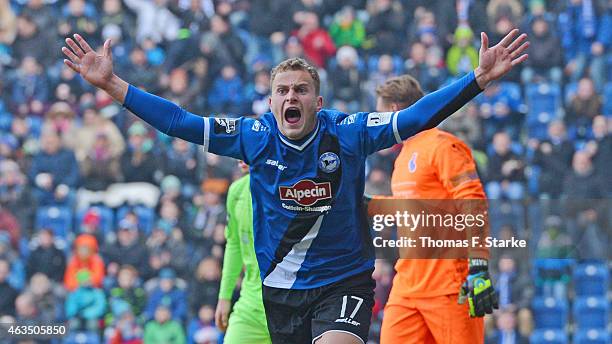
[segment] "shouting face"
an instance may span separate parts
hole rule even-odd
[[[313,131],[316,125],[316,114],[322,107],[323,102],[322,97],[317,94],[314,80],[308,72],[301,70],[290,70],[279,72],[275,77],[272,84],[271,96],[269,102],[280,132],[289,139],[298,140],[304,137]]]

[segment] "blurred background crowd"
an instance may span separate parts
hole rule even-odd
[[[162,135],[135,118],[103,92],[93,89],[63,64],[60,48],[66,36],[77,31],[95,47],[110,37],[116,73],[134,85],[174,101],[191,112],[203,115],[256,116],[268,111],[269,69],[287,57],[304,57],[319,68],[325,105],[349,113],[375,110],[375,88],[390,77],[406,73],[415,76],[429,93],[474,69],[478,62],[479,33],[486,30],[493,45],[514,27],[530,34],[529,61],[489,88],[443,124],[443,128],[461,137],[471,146],[491,205],[492,233],[501,238],[518,237],[528,239],[529,251],[494,250],[493,274],[501,297],[501,310],[487,320],[487,343],[610,343],[610,288],[609,283],[612,163],[612,1],[602,0],[119,0],[0,0],[0,322],[47,323],[66,321],[71,328],[68,343],[218,343],[222,339],[213,322],[224,249],[225,194],[230,183],[239,176],[235,160],[204,153],[194,145]],[[401,147],[396,146],[369,157],[366,186],[370,194],[388,194],[393,163]],[[377,261],[375,275],[378,284],[371,343],[377,343],[383,308],[393,275],[392,258]]]

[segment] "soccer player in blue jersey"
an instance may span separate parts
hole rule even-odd
[[[490,49],[487,36],[483,33],[479,65],[475,71],[446,87],[426,96],[409,108],[388,113],[362,112],[350,115],[323,108],[323,98],[319,95],[320,83],[317,70],[302,59],[287,59],[272,70],[271,81],[270,112],[257,119],[201,117],[190,113],[168,101],[135,88],[113,73],[110,41],[105,41],[101,54],[95,52],[80,35],[66,39],[67,47],[61,48],[67,58],[64,63],[93,85],[105,91],[129,110],[162,132],[203,146],[206,151],[243,160],[250,166],[253,209],[254,244],[263,284],[262,293],[272,343],[363,343],[367,341],[373,298],[374,281],[371,276],[374,265],[373,248],[363,206],[365,159],[371,153],[394,145],[423,130],[434,127],[479,93],[489,82],[498,79],[528,57],[523,53],[528,46],[525,34],[518,36],[518,30],[514,30]]]

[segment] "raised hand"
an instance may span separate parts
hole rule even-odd
[[[528,54],[523,54],[529,46],[527,39],[527,35],[523,33],[517,37],[515,36],[519,33],[519,29],[514,29],[509,33],[496,45],[490,48],[488,46],[489,43],[487,33],[481,32],[481,45],[479,55],[479,65],[475,71],[476,79],[479,86],[483,89],[492,81],[499,79],[511,70],[515,66],[523,62],[528,58]]]
[[[81,75],[86,81],[110,94],[113,98],[121,103],[125,100],[128,88],[128,84],[113,74],[113,62],[110,45],[112,40],[106,40],[103,47],[102,54],[97,53],[79,34],[74,34],[74,41],[71,37],[66,39],[66,43],[69,48],[62,46],[62,51],[69,59],[64,59],[64,63],[70,68]]]

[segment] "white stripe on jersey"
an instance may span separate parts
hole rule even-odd
[[[309,231],[300,242],[296,243],[291,250],[275,268],[264,280],[263,284],[269,287],[273,287],[286,289],[290,289],[296,281],[297,273],[299,270],[306,257],[307,252],[313,241],[317,236],[323,220],[324,215],[320,215]]]
[[[204,129],[203,146],[203,150],[204,152],[208,152],[210,136],[210,121],[208,117],[203,117],[204,123]]]
[[[397,143],[400,144],[402,143],[402,140],[399,133],[398,128],[398,123],[397,125],[398,117],[398,113],[400,112],[396,112],[393,114],[393,118],[392,123],[394,136],[395,138]]]

